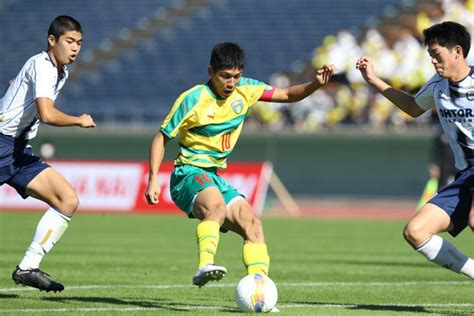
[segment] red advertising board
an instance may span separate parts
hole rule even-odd
[[[159,182],[162,186],[159,205],[148,205],[144,197],[148,176],[148,163],[144,161],[51,161],[51,165],[62,173],[75,189],[80,199],[80,211],[138,212],[179,212],[170,197],[169,179],[173,167],[171,162],[164,162],[160,169]],[[272,164],[267,162],[250,163],[244,162],[229,163],[227,169],[218,173],[240,192],[245,195],[257,213],[261,213],[268,186],[268,180],[272,172]],[[20,210],[47,209],[46,204],[33,198],[23,200],[12,187],[4,185],[0,187],[0,210]]]

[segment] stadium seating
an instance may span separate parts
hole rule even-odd
[[[108,0],[104,1],[86,0],[75,2],[56,0],[38,0],[34,2],[24,0],[20,1],[13,1],[0,8],[0,20],[2,24],[0,30],[0,41],[4,43],[0,52],[0,86],[9,79],[15,76],[22,64],[31,56],[47,48],[46,40],[47,28],[52,19],[58,15],[70,15],[76,18],[81,22],[84,32],[84,42],[81,58],[83,58],[92,51],[106,44],[108,40],[118,37],[125,30],[136,26],[142,18],[153,15],[159,8],[172,6],[175,0],[163,0],[159,1],[149,0],[136,0],[132,2],[125,0]]]
[[[140,124],[155,123],[161,119],[179,93],[207,79],[207,68],[211,46],[222,41],[236,41],[246,50],[248,59],[245,75],[265,81],[276,71],[289,71],[296,61],[309,59],[314,49],[328,33],[334,33],[342,27],[361,25],[371,16],[376,15],[388,6],[400,2],[395,0],[361,0],[354,4],[341,0],[300,0],[290,1],[280,0],[264,1],[242,0],[238,1],[222,0],[211,0],[189,14],[175,18],[169,26],[157,29],[152,37],[138,42],[134,47],[121,50],[115,59],[101,63],[98,67],[83,74],[79,79],[68,83],[58,101],[66,111],[77,114],[89,111],[100,122],[127,124]],[[0,39],[14,49],[1,49],[0,54],[0,80],[4,81],[14,75],[25,59],[46,46],[44,26],[58,13],[73,15],[80,20],[85,31],[84,55],[79,58],[87,58],[90,53],[115,38],[125,29],[136,27],[140,20],[155,15],[159,6],[169,7],[177,5],[176,0],[158,1],[149,0],[121,1],[100,1],[86,0],[74,3],[57,0],[40,0],[35,3],[35,10],[31,10],[27,1],[17,1],[0,10],[1,29]],[[21,20],[21,32],[17,32],[18,24]],[[12,37],[14,42],[6,41],[7,37]]]

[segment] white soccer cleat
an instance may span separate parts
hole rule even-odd
[[[280,311],[277,307],[273,307],[270,311],[272,313],[279,313]]]
[[[212,264],[207,264],[207,265],[197,271],[192,280],[192,284],[195,285],[199,286],[199,288],[203,287],[205,285],[210,281],[218,281],[220,280],[226,275],[227,271],[225,267],[219,266]]]

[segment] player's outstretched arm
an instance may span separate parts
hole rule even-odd
[[[158,182],[158,174],[161,163],[162,163],[165,151],[165,146],[169,139],[160,131],[158,131],[153,140],[151,146],[149,156],[149,172],[148,183],[147,188],[145,192],[145,196],[148,204],[156,204],[159,202],[159,198],[161,191],[160,186]]]
[[[58,110],[55,106],[54,101],[48,98],[40,97],[35,100],[38,108],[39,117],[42,123],[55,126],[78,126],[84,128],[91,128],[96,126],[92,118],[89,114],[83,114],[80,116],[72,116],[64,113]]]
[[[328,83],[333,74],[336,72],[335,66],[331,64],[328,64],[316,70],[315,78],[312,82],[308,82],[303,84],[291,86],[287,88],[276,88],[272,96],[271,101],[274,102],[281,102],[290,103],[299,101],[305,98],[321,87]]]
[[[364,56],[357,60],[356,67],[360,72],[365,81],[383,95],[400,109],[406,113],[413,117],[418,117],[426,111],[419,107],[415,100],[414,96],[411,95],[401,90],[396,89],[391,86],[380,78],[375,74],[372,62],[368,57]]]

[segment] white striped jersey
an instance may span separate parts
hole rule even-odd
[[[38,113],[35,99],[41,97],[45,97],[55,101],[68,76],[68,71],[65,65],[62,74],[59,74],[57,69],[51,60],[47,52],[45,51],[30,58],[24,65],[0,101],[0,134],[16,137],[23,137],[30,140],[36,136],[39,124]]]
[[[455,157],[455,165],[457,169],[462,170],[474,164],[474,67],[471,67],[471,71],[465,78],[458,82],[452,83],[436,74],[419,90],[415,97],[416,102],[422,109],[427,110],[435,106],[443,129],[448,138]]]

